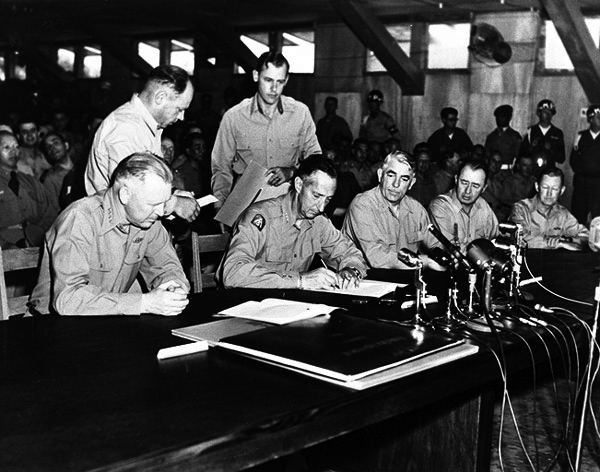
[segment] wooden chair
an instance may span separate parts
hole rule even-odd
[[[230,237],[229,233],[220,234],[200,235],[192,230],[192,283],[194,293],[198,293],[207,288],[216,288],[217,284],[214,277],[216,272],[206,272],[202,273],[201,260],[201,254],[212,253],[224,253],[228,245]]]
[[[25,269],[38,269],[41,253],[40,247],[32,247],[30,248],[0,250],[0,320],[5,320],[14,315],[26,313],[26,304],[29,298],[29,294],[22,296],[17,296],[9,298],[7,292],[5,273],[17,271]],[[28,282],[37,280],[37,272],[31,277],[27,277]]]

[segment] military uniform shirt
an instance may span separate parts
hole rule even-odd
[[[39,313],[57,312],[62,315],[140,315],[142,293],[129,293],[139,271],[150,290],[172,279],[189,291],[189,284],[167,233],[159,221],[146,230],[131,225],[127,222],[124,211],[111,188],[74,203],[64,210],[47,234],[38,282],[30,298],[31,303]]]
[[[108,187],[113,172],[120,162],[133,153],[148,151],[158,156],[162,156],[161,143],[162,130],[136,94],[134,94],[129,102],[125,103],[110,114],[101,124],[95,135],[90,153],[85,175],[85,186],[89,196]]]
[[[16,171],[17,178],[19,183],[19,195],[17,196],[8,186],[10,179],[10,172],[6,170],[0,170],[0,241],[7,242],[13,244],[24,237],[22,226],[23,222],[36,225],[44,231],[48,230],[56,217],[58,210],[54,205],[40,182],[29,175]]]
[[[405,265],[398,260],[397,255],[400,249],[405,248],[417,253],[423,244],[427,247],[433,244],[432,236],[427,229],[430,222],[427,212],[416,200],[409,196],[404,196],[397,208],[384,198],[379,186],[357,196],[348,208],[342,229],[342,233],[349,237],[363,253],[368,265],[373,268],[407,269]]]
[[[461,251],[465,251],[467,245],[474,240],[479,238],[492,239],[497,235],[498,225],[497,218],[486,201],[480,196],[475,202],[471,208],[470,213],[465,212],[456,195],[456,190],[454,189],[449,192],[433,199],[430,205],[429,210],[433,223],[437,226],[447,239],[453,242],[455,238],[455,223],[457,231],[458,241]],[[441,247],[441,242],[435,245]]]
[[[586,227],[578,223],[574,216],[563,206],[557,203],[552,207],[547,217],[542,214],[540,210],[541,207],[538,196],[529,199],[525,199],[515,203],[512,212],[510,219],[515,223],[522,225],[523,229],[524,238],[530,248],[540,248],[544,249],[549,248],[546,238],[563,237],[588,237],[588,231]]]
[[[299,283],[299,274],[308,270],[316,253],[320,254],[324,261],[338,271],[347,267],[356,268],[365,276],[367,267],[360,252],[349,239],[342,235],[323,214],[311,219],[301,219],[297,221],[292,209],[294,194],[291,192],[285,195],[253,204],[241,217],[234,231],[230,245],[222,263],[222,282],[226,288],[238,287],[259,288],[297,288]]]
[[[252,160],[268,169],[274,167],[296,167],[301,160],[309,155],[322,152],[316,137],[316,128],[307,106],[289,97],[281,96],[278,106],[271,119],[261,112],[256,95],[252,98],[246,99],[226,112],[221,122],[212,153],[212,194],[223,204],[230,193],[236,177],[242,174]],[[289,185],[283,185],[273,189],[272,195],[286,193]]]

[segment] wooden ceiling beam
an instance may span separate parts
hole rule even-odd
[[[88,33],[92,35],[95,42],[99,43],[102,51],[110,53],[114,58],[128,68],[134,73],[142,77],[147,77],[154,68],[136,53],[131,40],[112,31],[106,30],[86,23],[85,27]]]
[[[38,48],[32,45],[25,43],[21,43],[14,47],[25,56],[27,63],[38,67],[57,79],[64,82],[71,82],[75,80],[75,76],[65,70],[57,64],[56,58],[53,59]]]
[[[248,73],[252,73],[256,65],[257,58],[254,54],[241,40],[239,34],[235,32],[234,28],[219,18],[218,21],[214,18],[205,15],[198,17],[196,22],[199,32],[207,38],[207,40],[213,43],[228,54],[234,61]]]
[[[564,46],[573,64],[575,73],[578,78],[587,97],[591,103],[600,103],[600,89],[598,85],[600,81],[600,51],[596,46],[586,25],[579,5],[571,0],[540,0],[554,24]]]
[[[331,0],[332,4],[342,19],[358,39],[362,42],[364,46],[372,50],[378,59],[386,69],[392,78],[401,88],[403,95],[424,95],[424,73],[402,50],[383,24],[368,7],[351,0]]]

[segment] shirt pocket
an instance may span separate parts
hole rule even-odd
[[[406,235],[406,242],[412,245],[418,245],[424,238],[423,232],[418,230],[416,231],[412,231],[405,233]]]
[[[300,140],[299,136],[280,137],[279,140],[280,156],[276,156],[281,159],[281,165],[285,167],[296,166],[301,156]]]
[[[264,164],[265,149],[263,140],[260,137],[244,134],[236,137],[237,143],[236,153],[233,159],[232,165],[233,171],[237,174],[242,174],[250,161],[255,160],[260,164]]]
[[[265,261],[269,263],[276,264],[283,264],[290,263],[292,259],[291,251],[286,250],[279,243],[273,243],[268,245],[265,252]]]
[[[112,272],[115,266],[115,262],[116,258],[108,252],[103,252],[99,251],[93,254],[89,262],[90,274],[90,279],[92,282],[96,280],[101,280],[105,278],[110,272]]]

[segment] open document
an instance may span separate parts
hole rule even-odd
[[[281,299],[268,298],[261,301],[249,301],[228,309],[219,312],[219,315],[243,318],[265,322],[280,325],[296,321],[310,318],[329,313],[340,308],[322,304],[318,304],[303,302]]]

